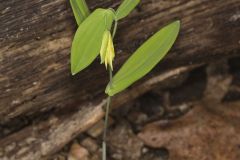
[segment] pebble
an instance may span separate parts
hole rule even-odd
[[[85,148],[81,146],[77,143],[75,143],[77,142],[73,143],[70,149],[70,151],[68,156],[68,160],[89,160],[89,153],[86,148]]]

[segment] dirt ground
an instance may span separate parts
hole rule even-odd
[[[240,160],[240,92],[240,66],[237,59],[233,59],[228,62],[219,62],[198,68],[188,74],[174,80],[176,83],[169,83],[169,86],[164,88],[160,86],[129,103],[111,112],[111,120],[109,128],[107,141],[108,159],[117,160]],[[48,160],[101,160],[101,141],[103,126],[103,121],[100,122],[66,146],[58,153]]]

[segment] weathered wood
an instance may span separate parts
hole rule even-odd
[[[20,116],[43,112],[52,108],[60,108],[78,105],[86,101],[90,101],[95,98],[103,96],[104,87],[107,83],[107,75],[103,66],[99,66],[99,60],[77,76],[71,77],[69,69],[69,55],[72,38],[76,27],[70,6],[68,1],[64,0],[42,1],[43,0],[28,1],[16,0],[8,1],[0,0],[0,55],[0,118],[1,124],[13,118]],[[239,11],[240,5],[239,0],[194,0],[190,1],[184,0],[166,1],[144,0],[136,11],[125,20],[120,23],[116,41],[119,54],[116,59],[115,65],[118,66],[148,37],[164,25],[176,19],[180,19],[182,23],[181,33],[174,48],[162,64],[158,66],[155,72],[169,68],[186,64],[197,63],[239,55],[240,20],[239,15]],[[95,1],[88,0],[89,4],[94,8],[98,6],[110,7],[114,7],[120,2],[112,1],[103,2],[99,0]]]
[[[62,148],[63,146],[80,133],[86,130],[101,119],[103,117],[104,113],[102,109],[105,104],[105,100],[100,100],[98,99],[93,102],[82,105],[82,107],[69,108],[68,111],[59,111],[54,113],[46,120],[44,120],[25,128],[20,131],[5,138],[0,141],[0,159],[13,160],[17,159],[20,160],[25,160],[40,159],[48,156]],[[112,106],[118,107],[132,100],[150,90],[158,85],[160,85],[174,78],[176,82],[178,76],[187,73],[192,70],[198,66],[188,66],[182,67],[168,71],[164,73],[151,78],[133,88],[126,91],[118,95],[114,98]]]

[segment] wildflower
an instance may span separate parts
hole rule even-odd
[[[102,63],[100,64],[105,63],[106,69],[108,66],[112,69],[110,70],[113,70],[113,67],[112,62],[115,56],[114,48],[112,40],[112,37],[110,31],[106,30],[104,33],[101,47],[100,52],[101,62]]]

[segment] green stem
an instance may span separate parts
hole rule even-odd
[[[102,160],[106,160],[107,159],[106,152],[107,154],[106,147],[106,142],[107,130],[108,126],[109,114],[110,110],[111,96],[108,96],[107,101],[106,107],[105,109],[105,113],[104,128],[103,135],[102,150]],[[112,38],[114,38],[116,33],[117,27],[117,20],[115,20],[114,27],[112,35]],[[112,83],[112,71],[110,67],[109,68],[109,82],[111,86]]]
[[[109,113],[110,108],[111,98],[109,95],[107,99],[107,104],[105,114],[104,129],[103,137],[102,152],[102,159],[105,160],[106,160],[106,138],[108,125]]]
[[[114,27],[112,35],[112,38],[114,38],[116,33],[118,22],[119,21],[115,20]]]

